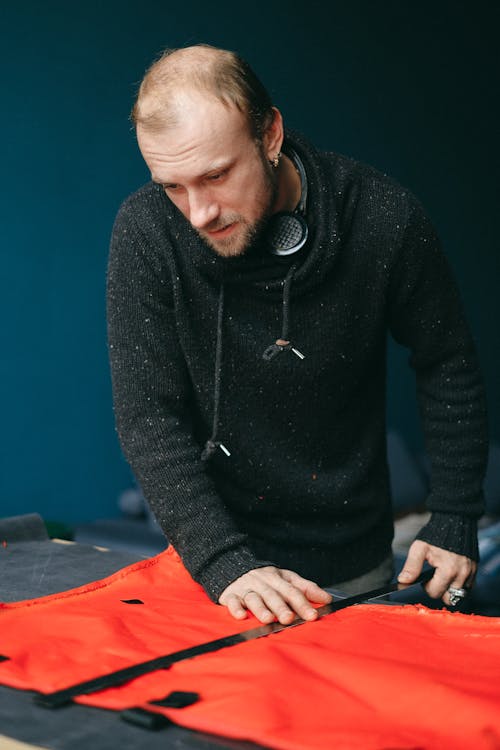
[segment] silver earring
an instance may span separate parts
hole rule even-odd
[[[277,168],[279,166],[279,162],[281,157],[281,152],[278,152],[274,158],[275,159],[270,160],[270,164],[275,168]]]

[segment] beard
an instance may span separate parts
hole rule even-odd
[[[267,225],[269,219],[272,214],[278,192],[278,182],[276,174],[269,164],[263,153],[261,153],[261,173],[255,201],[256,209],[256,218],[250,221],[244,215],[236,213],[230,213],[219,216],[216,222],[205,230],[196,230],[202,239],[219,255],[223,257],[237,257],[246,254],[258,245]],[[214,238],[209,232],[220,231],[231,226],[235,226],[227,237]]]

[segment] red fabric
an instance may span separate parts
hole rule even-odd
[[[500,750],[500,620],[409,606],[358,605],[296,628],[174,665],[171,669],[142,676],[122,686],[76,699],[81,703],[117,710],[139,705],[164,714],[177,723],[194,729],[247,740],[286,750],[382,750],[393,749],[458,750]],[[13,687],[48,692],[148,659],[258,625],[257,620],[234,621],[224,608],[214,605],[190,577],[172,548],[156,557],[125,568],[107,579],[67,592],[35,600],[0,605],[0,653],[11,658],[0,663],[0,682]],[[147,702],[163,698],[172,690],[196,691],[202,696],[199,702],[183,709],[162,709]],[[142,599],[144,605],[122,603],[127,599]]]

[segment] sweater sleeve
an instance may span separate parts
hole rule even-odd
[[[267,564],[256,560],[246,543],[246,536],[237,529],[216,491],[200,460],[200,448],[193,436],[189,405],[192,397],[189,377],[176,331],[169,273],[165,262],[151,240],[142,233],[129,202],[124,204],[115,222],[110,249],[107,289],[108,335],[116,424],[122,448],[163,531],[181,556],[186,567],[215,602],[230,582],[249,570]]]
[[[464,317],[459,294],[449,265],[443,253],[435,230],[419,203],[412,198],[397,258],[392,270],[389,297],[390,329],[396,341],[411,350],[410,363],[416,374],[417,395],[427,451],[431,462],[431,489],[427,502],[432,518],[416,537],[432,544],[478,560],[477,519],[483,512],[482,484],[487,460],[487,428],[485,395],[472,337]]]

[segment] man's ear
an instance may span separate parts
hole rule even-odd
[[[267,127],[262,137],[264,151],[268,160],[272,162],[276,157],[280,153],[284,138],[284,129],[282,116],[279,110],[273,106],[272,109],[273,117],[270,123]]]

